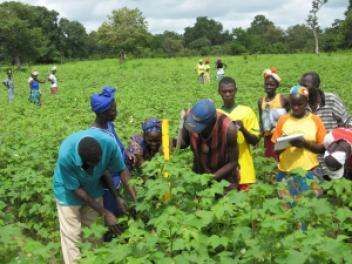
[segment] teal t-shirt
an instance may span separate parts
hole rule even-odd
[[[78,205],[82,204],[81,200],[75,195],[73,191],[81,187],[93,198],[100,198],[103,194],[103,186],[101,180],[101,178],[106,170],[120,172],[125,169],[125,165],[123,161],[122,155],[113,137],[106,133],[102,130],[94,128],[89,128],[87,130],[76,132],[65,139],[61,145],[57,161],[54,169],[53,186],[55,197],[59,204],[65,206]],[[82,167],[82,161],[78,153],[78,146],[81,139],[86,137],[92,137],[98,141],[102,149],[102,156],[101,160],[94,168],[92,175],[86,173]]]

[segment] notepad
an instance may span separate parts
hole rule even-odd
[[[290,146],[290,141],[295,139],[304,138],[304,134],[303,133],[299,133],[297,134],[293,134],[288,136],[284,136],[277,138],[277,141],[274,146],[274,150],[277,151],[285,149]]]

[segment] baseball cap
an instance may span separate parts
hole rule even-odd
[[[216,108],[214,102],[210,99],[201,99],[203,100],[199,100],[196,104],[194,104],[191,110],[188,114],[187,116],[184,124],[186,129],[192,132],[199,133],[201,133],[215,118],[216,120]]]
[[[327,168],[326,170],[328,175],[331,179],[339,179],[343,177],[344,173],[344,166],[346,159],[346,153],[343,151],[337,151],[330,153],[327,151],[325,151],[324,158]],[[335,170],[334,171],[331,167],[335,165],[339,165],[339,169]]]

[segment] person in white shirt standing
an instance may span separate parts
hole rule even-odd
[[[56,66],[53,66],[51,69],[51,73],[48,77],[48,81],[50,81],[51,85],[51,94],[56,95],[58,93],[58,89],[57,80],[55,73],[56,75],[56,70],[57,70]]]

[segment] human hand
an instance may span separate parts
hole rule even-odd
[[[180,119],[183,120],[185,118],[186,114],[187,113],[185,109],[182,109],[180,112]]]
[[[106,210],[106,211],[104,215],[104,220],[106,225],[109,229],[114,235],[117,235],[121,233],[121,229],[117,223],[117,220],[114,214]]]
[[[117,206],[126,216],[127,214],[128,216],[129,212],[128,206],[125,200],[120,197],[118,197],[116,198]]]
[[[302,138],[296,138],[298,139],[294,139],[290,141],[290,144],[295,147],[302,148],[304,148],[306,145],[306,141]]]
[[[133,154],[128,152],[126,152],[127,157],[130,162],[131,162],[133,166],[135,166],[137,161],[137,157]]]
[[[238,121],[234,121],[234,123],[237,129],[241,131],[244,129],[244,126],[242,121],[240,120],[236,120]]]

